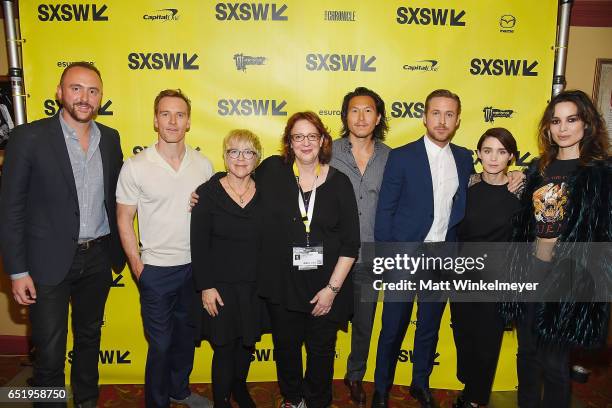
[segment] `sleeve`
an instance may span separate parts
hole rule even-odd
[[[210,247],[212,228],[211,200],[207,195],[205,187],[206,183],[197,188],[196,192],[200,197],[198,204],[192,209],[190,235],[192,266],[193,277],[196,290],[200,291],[206,289],[214,288],[214,278],[210,269],[212,262],[211,258],[212,254]]]
[[[344,257],[357,258],[360,245],[360,231],[358,210],[354,191],[349,179],[343,174],[339,172],[341,182],[338,189],[340,208],[339,230],[341,235],[341,242],[339,255]]]
[[[127,205],[137,205],[141,191],[135,177],[133,166],[133,159],[128,159],[123,165],[120,172],[117,184],[116,195],[116,199],[117,203]]]
[[[18,127],[13,130],[6,149],[2,178],[0,198],[0,237],[5,271],[10,275],[27,272],[28,268],[26,244],[26,212],[29,186],[32,172],[32,135],[26,134],[32,130],[27,127]]]
[[[396,212],[399,201],[404,180],[400,157],[398,157],[396,150],[392,150],[389,155],[385,168],[377,205],[374,236],[376,241],[389,242],[393,240],[392,235],[392,229],[393,219]]]

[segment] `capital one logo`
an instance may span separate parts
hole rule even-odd
[[[101,5],[95,4],[40,4],[38,7],[38,20],[45,22],[51,22],[56,21],[60,22],[77,21],[108,21],[108,16],[104,14],[108,7],[106,4]]]
[[[415,25],[453,26],[465,26],[466,24],[463,18],[466,14],[465,10],[458,11],[454,9],[426,8],[400,7],[397,10],[397,15],[396,20],[398,24]]]
[[[216,19],[222,21],[229,21],[233,20],[242,21],[269,21],[287,21],[288,17],[284,14],[288,7],[286,4],[278,5],[275,3],[231,3],[218,3],[215,7],[216,14],[215,15]]]
[[[376,56],[372,56],[348,54],[318,54],[312,53],[306,55],[306,69],[310,71],[347,71],[376,72],[376,67],[374,64],[376,60]]]
[[[496,59],[474,58],[471,60],[469,72],[473,75],[508,76],[538,76],[538,72],[535,69],[539,63],[536,61],[509,59]]]

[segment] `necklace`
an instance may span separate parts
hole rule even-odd
[[[239,198],[240,204],[244,204],[244,200],[243,198],[250,189],[251,182],[252,178],[251,180],[250,176],[246,187],[244,192],[241,194],[238,193],[231,185],[231,184],[227,178],[226,179],[227,184],[233,193]]]

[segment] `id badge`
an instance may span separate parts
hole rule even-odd
[[[319,246],[294,246],[292,252],[293,266],[297,266],[299,270],[311,270],[323,265],[323,246],[321,245]]]

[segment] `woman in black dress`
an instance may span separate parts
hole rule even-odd
[[[262,241],[258,275],[258,292],[266,299],[271,321],[278,380],[283,400],[282,407],[297,407],[321,408],[331,405],[333,369],[337,331],[341,324],[346,324],[352,311],[353,287],[349,271],[357,255],[360,243],[357,207],[352,186],[347,176],[328,165],[331,154],[331,137],[317,115],[312,112],[299,112],[289,118],[282,138],[282,155],[269,157],[257,168],[256,177],[262,213]],[[303,343],[307,351],[306,372],[303,376],[302,353]]]
[[[482,135],[477,144],[477,154],[483,168],[482,172],[471,176],[467,196],[465,216],[458,230],[458,239],[462,242],[508,242],[512,235],[512,218],[519,208],[519,198],[508,190],[508,167],[517,155],[517,144],[512,134],[506,128],[490,128]],[[465,385],[461,395],[455,403],[453,408],[468,408],[474,406],[483,406],[488,404],[498,360],[504,328],[503,321],[497,310],[497,302],[451,302],[452,326],[457,352],[457,377]],[[491,268],[502,267],[489,257],[484,274]],[[497,250],[495,243],[489,249]],[[474,248],[467,244],[467,251]],[[481,245],[482,250],[490,252]]]
[[[261,146],[257,136],[247,130],[232,130],[223,141],[226,172],[219,172],[198,188],[199,203],[192,208],[191,229],[191,242],[193,274],[197,290],[202,291],[203,314],[201,332],[202,337],[210,342],[214,351],[212,363],[212,378],[214,407],[231,407],[229,400],[231,395],[241,408],[256,407],[247,390],[246,382],[254,344],[260,339],[263,303],[256,293],[256,270],[258,247],[258,234],[255,220],[258,197],[255,182],[250,176],[261,158]]]

